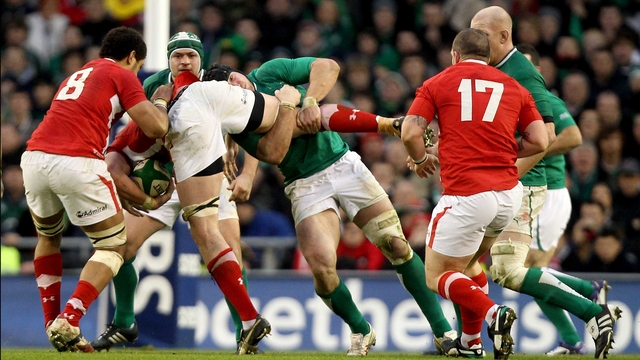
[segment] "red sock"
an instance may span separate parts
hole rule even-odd
[[[377,132],[378,126],[377,115],[366,112],[341,105],[333,105],[338,107],[329,116],[328,123],[325,118],[327,116],[324,112],[331,108],[332,105],[325,105],[328,109],[323,109],[323,127],[328,130],[345,133],[370,132]]]
[[[465,307],[460,308],[462,319],[463,318],[461,339],[462,345],[468,348],[475,344],[481,343],[481,335],[484,318],[484,316],[480,316]],[[487,278],[484,272],[481,273],[471,278],[472,281],[488,296],[488,283]]]
[[[49,322],[53,321],[60,313],[60,296],[62,269],[63,269],[61,253],[55,253],[50,255],[40,256],[34,260],[34,267],[36,279],[40,295],[40,300],[43,308],[45,329]]]
[[[495,303],[488,297],[476,283],[462,273],[450,271],[442,275],[438,284],[438,290],[439,294],[457,304],[461,306],[461,313],[463,320],[463,332],[466,319],[463,312],[467,310],[475,315],[484,319],[484,316]]]
[[[84,280],[80,280],[74,292],[68,301],[63,311],[62,316],[64,316],[72,326],[79,326],[80,319],[86,312],[93,301],[98,297],[99,293],[95,287],[89,282]]]
[[[256,319],[259,314],[251,302],[248,292],[243,283],[242,271],[233,253],[231,248],[227,248],[210,261],[207,267],[212,277],[228,300],[233,306],[238,313],[242,321],[248,321]]]

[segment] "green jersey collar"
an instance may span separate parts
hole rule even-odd
[[[507,55],[494,67],[499,68],[504,65],[517,50],[516,46],[507,53]]]

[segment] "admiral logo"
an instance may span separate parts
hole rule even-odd
[[[102,212],[106,210],[107,208],[107,204],[104,205],[95,209],[90,210],[86,211],[79,211],[76,213],[76,217],[79,218],[83,218],[93,216]]]

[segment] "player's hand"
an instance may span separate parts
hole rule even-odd
[[[300,103],[301,93],[294,87],[289,85],[285,85],[280,89],[275,91],[274,95],[278,100],[290,102],[296,105]]]
[[[439,163],[439,159],[436,156],[428,154],[426,159],[422,164],[416,165],[413,160],[409,155],[407,158],[407,164],[409,169],[413,171],[422,178],[427,178],[435,173],[436,169],[436,164]]]
[[[158,99],[158,98],[163,99],[168,102],[171,101],[174,86],[171,82],[171,84],[162,85],[156,89],[151,98],[151,102],[153,102],[153,100]]]
[[[233,191],[229,199],[231,201],[245,202],[250,198],[251,190],[252,190],[253,180],[249,175],[244,174],[240,174],[230,185],[227,189]]]
[[[162,194],[154,198],[155,202],[154,210],[159,208],[167,202],[171,198],[173,193],[175,189],[175,184],[172,178],[170,182],[169,180],[169,186],[166,191]]]
[[[227,134],[225,140],[226,148],[226,152],[223,156],[223,171],[225,176],[230,183],[236,178],[236,174],[238,171],[236,160],[239,151],[239,147],[237,143]]]
[[[140,205],[134,204],[122,198],[121,199],[121,204],[124,210],[125,210],[135,217],[141,217],[144,215],[140,212],[149,212]]]
[[[321,130],[321,113],[319,105],[313,105],[303,109],[298,113],[297,120],[297,126],[302,129],[306,132],[310,134],[314,134]]]

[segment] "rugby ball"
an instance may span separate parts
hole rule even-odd
[[[158,196],[164,193],[167,189],[171,180],[171,175],[163,163],[157,160],[146,159],[137,163],[131,175],[131,179],[148,195],[152,197]]]

